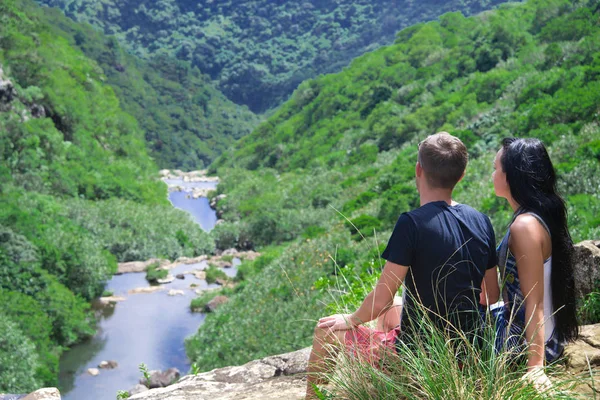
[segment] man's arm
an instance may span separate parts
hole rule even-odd
[[[394,296],[400,287],[408,271],[408,267],[397,264],[387,261],[385,265],[382,273],[373,291],[369,293],[357,311],[352,314],[339,314],[319,319],[318,328],[328,328],[333,331],[350,329],[358,325],[375,319],[393,305]]]

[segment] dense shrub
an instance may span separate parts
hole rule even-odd
[[[40,385],[40,381],[35,378],[36,370],[39,364],[34,344],[28,338],[24,336],[18,325],[13,322],[4,314],[0,313],[0,392],[7,392],[16,393],[29,392],[37,389]]]

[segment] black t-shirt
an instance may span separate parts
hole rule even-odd
[[[416,311],[416,300],[424,305],[433,321],[447,319],[453,323],[461,323],[450,316],[479,310],[479,297],[482,280],[487,269],[493,268],[497,265],[494,230],[488,217],[469,206],[461,204],[450,206],[444,201],[437,201],[426,204],[417,209],[404,213],[400,216],[382,257],[390,262],[410,267],[403,284],[405,292],[401,331],[406,331],[412,324],[413,318],[421,318],[424,313]]]

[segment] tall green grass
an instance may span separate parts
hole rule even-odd
[[[351,355],[342,351],[330,362],[335,362],[337,367],[333,372],[324,376],[330,383],[319,389],[318,396],[322,399],[446,399],[476,400],[483,399],[497,400],[512,399],[563,399],[596,398],[595,390],[578,393],[583,385],[594,389],[594,380],[599,374],[591,370],[578,375],[568,372],[560,360],[545,369],[553,384],[551,391],[540,392],[530,383],[522,378],[527,371],[525,363],[527,348],[517,352],[495,352],[496,333],[489,315],[476,336],[452,327],[451,322],[445,321],[450,328],[443,330],[437,327],[424,309],[418,311],[420,320],[413,330],[421,334],[411,336],[410,343],[400,341],[395,351],[386,352],[377,366],[372,365],[362,356]],[[341,308],[340,312],[352,312],[349,308]]]

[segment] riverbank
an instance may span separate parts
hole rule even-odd
[[[152,258],[145,260],[118,263],[116,274],[107,284],[103,296],[91,303],[98,321],[97,332],[92,338],[74,346],[61,357],[59,382],[64,400],[92,399],[97,400],[114,400],[117,391],[132,388],[139,380],[139,364],[144,363],[151,369],[165,370],[175,368],[185,374],[190,369],[190,363],[185,353],[184,340],[195,332],[204,321],[205,313],[193,313],[189,306],[193,299],[202,293],[220,288],[219,283],[207,283],[206,270],[212,265],[220,268],[230,281],[236,275],[239,258],[253,258],[254,254],[240,254],[231,250],[227,256],[211,253],[192,256],[179,256],[172,258]],[[177,171],[162,171],[161,176],[168,188],[168,196],[172,206],[187,212],[190,218],[206,232],[213,228],[216,221],[216,215],[206,198],[192,198],[191,191],[200,188],[213,191],[218,181],[216,177],[206,177],[202,170],[188,173]],[[146,280],[146,270],[152,266],[165,272],[165,277],[152,284]],[[182,232],[162,239],[187,244],[188,233]],[[104,360],[114,360],[118,366],[113,369],[97,368]],[[144,242],[147,237],[139,236],[137,240]]]

